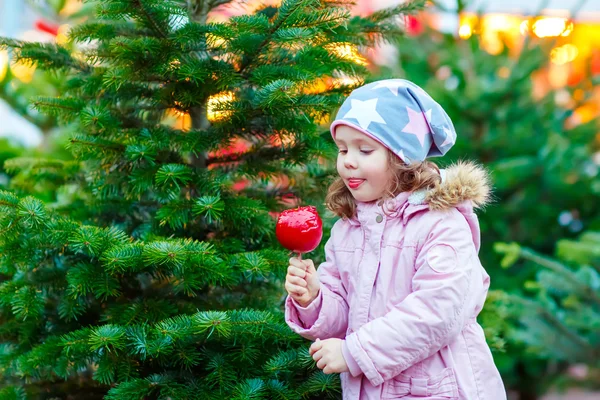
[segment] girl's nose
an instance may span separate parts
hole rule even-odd
[[[344,158],[344,164],[345,168],[351,169],[355,169],[356,167],[356,160],[354,156],[350,155],[350,153],[348,153]]]

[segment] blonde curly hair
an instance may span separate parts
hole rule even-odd
[[[439,167],[434,163],[430,161],[416,162],[409,164],[404,163],[395,153],[388,149],[387,152],[388,166],[393,172],[392,179],[382,199],[383,200],[393,198],[402,192],[410,192],[430,188],[435,188],[441,184],[441,179]],[[327,208],[340,217],[345,218],[353,218],[356,213],[356,204],[354,198],[341,177],[339,177],[329,186],[325,201]]]

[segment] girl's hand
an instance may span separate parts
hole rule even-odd
[[[294,257],[289,260],[288,272],[286,278],[285,287],[288,293],[300,306],[305,307],[307,306],[318,296],[320,288],[320,282],[313,261],[309,259],[301,260]]]
[[[343,339],[332,338],[330,339],[322,340],[318,339],[311,345],[309,352],[312,357],[317,363],[317,368],[322,369],[325,374],[349,372],[348,366],[342,352],[342,347]]]

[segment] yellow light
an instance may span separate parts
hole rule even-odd
[[[473,32],[472,33],[472,28],[470,24],[465,24],[461,25],[458,32],[460,37],[461,38],[466,40],[467,39],[471,37]]]
[[[511,19],[506,15],[502,14],[487,14],[484,19],[484,27],[486,30],[501,31],[505,31],[511,28],[513,24]]]
[[[67,34],[70,28],[70,25],[66,24],[64,24],[59,27],[57,35],[55,40],[58,45],[64,46],[68,43],[69,39]]]
[[[10,68],[13,75],[19,80],[24,83],[30,83],[33,79],[34,74],[36,69],[36,65],[29,65],[22,62],[15,62],[10,64]]]
[[[311,82],[307,85],[303,87],[303,92],[306,94],[317,94],[322,93],[328,91],[331,87],[331,78],[320,78]]]
[[[461,13],[459,20],[459,28],[458,32],[459,36],[463,39],[467,39],[474,34],[478,34],[480,33],[479,29],[480,25],[479,17],[477,15],[469,13]]]
[[[520,28],[520,33],[524,36],[526,36],[529,32],[530,31],[529,20],[524,20],[520,25],[519,30]]]
[[[79,11],[82,7],[82,2],[79,0],[66,0],[65,4],[61,10],[60,9],[59,15],[64,16],[69,16]]]
[[[578,56],[579,52],[578,48],[572,44],[565,44],[565,45],[552,49],[551,54],[551,61],[555,64],[562,65],[571,62]]]
[[[483,17],[482,22],[482,28],[483,32],[493,32],[497,33],[502,32],[508,33],[515,34],[520,31],[523,27],[523,22],[520,17],[504,14],[488,14]]]
[[[569,36],[573,30],[573,23],[565,18],[551,17],[538,19],[533,25],[532,30],[536,36],[541,38],[546,37]]]
[[[218,48],[226,44],[226,40],[223,38],[219,36],[209,33],[206,37],[206,41],[209,48],[214,49]]]
[[[214,122],[222,120],[227,118],[231,116],[233,112],[229,110],[215,110],[220,103],[231,102],[235,100],[235,94],[230,91],[225,91],[212,96],[208,99],[207,104],[207,117],[209,121]]]
[[[369,65],[367,61],[359,52],[356,46],[350,43],[334,43],[325,46],[325,49],[329,51],[332,54],[336,55],[341,58],[347,60],[351,61],[359,65],[363,65],[364,66]]]
[[[560,88],[566,86],[568,79],[569,73],[567,65],[561,64],[551,64],[548,74],[548,80],[553,88]]]
[[[337,78],[333,80],[334,87],[338,88],[344,86],[352,87],[356,86],[357,87],[363,84],[364,82],[363,78],[358,77],[354,77],[345,76],[338,78]]]
[[[480,35],[481,39],[481,47],[487,52],[494,55],[502,52],[506,45],[509,49],[517,44],[519,32],[526,27],[521,17],[508,14],[504,14],[492,13],[484,15],[480,18],[476,15],[471,13],[462,13],[460,18],[458,35],[463,39],[467,39],[473,35]]]
[[[0,50],[0,82],[3,81],[6,75],[8,68],[8,63],[9,61],[8,56],[8,52],[5,50]]]
[[[485,51],[487,51],[489,54],[496,55],[500,54],[504,48],[504,44],[500,39],[497,32],[486,30],[481,36],[481,44]]]

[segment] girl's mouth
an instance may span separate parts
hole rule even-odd
[[[362,179],[349,179],[348,182],[348,186],[352,189],[356,189],[366,180]]]

